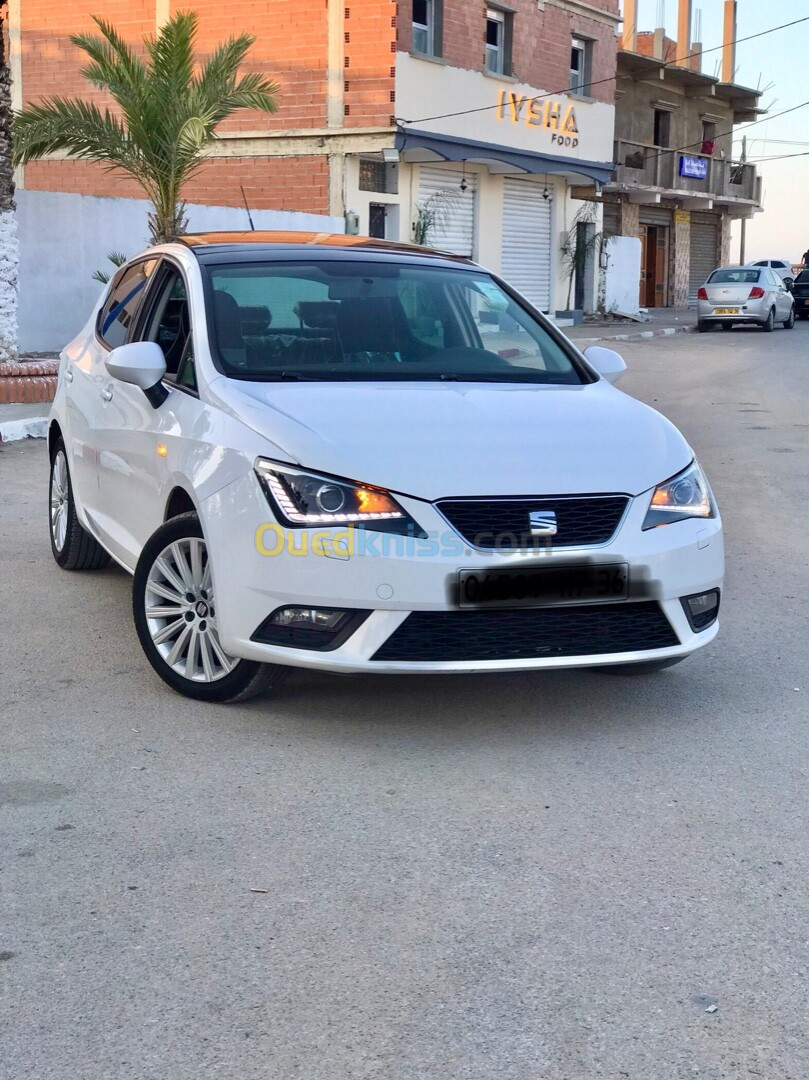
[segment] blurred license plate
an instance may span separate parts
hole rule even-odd
[[[801,301],[804,306],[809,306],[809,298],[805,299],[804,299]]]
[[[739,309],[735,307],[730,308],[719,308],[715,309],[714,314],[719,315],[731,315],[739,313]]]
[[[494,571],[486,570],[459,570],[458,603],[460,607],[496,606],[501,607],[532,607],[571,603],[600,602],[627,599],[629,576],[627,564],[597,564],[586,565]]]

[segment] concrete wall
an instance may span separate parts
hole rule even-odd
[[[91,279],[94,270],[112,271],[107,254],[115,249],[131,257],[149,245],[147,219],[150,204],[144,200],[87,196],[57,192],[22,190],[16,193],[20,254],[20,277],[19,334],[21,351],[57,351],[80,330],[102,287]],[[256,229],[307,230],[343,233],[344,219],[310,214],[263,210],[252,210]],[[188,211],[190,231],[223,230],[242,230],[250,228],[245,210],[240,208],[190,205]]]
[[[616,110],[615,127],[615,138],[649,146],[654,145],[654,113],[656,108],[669,109],[671,114],[669,147],[689,147],[692,154],[700,153],[703,130],[703,118],[715,120],[718,133],[731,131],[733,124],[733,115],[729,105],[706,91],[704,95],[677,85],[674,77],[667,80],[637,80],[619,76],[617,87],[619,106]],[[715,157],[723,150],[727,157],[732,157],[732,138],[729,134],[718,137]]]

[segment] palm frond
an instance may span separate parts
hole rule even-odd
[[[145,43],[150,60],[150,90],[156,96],[164,97],[167,102],[175,103],[187,94],[192,82],[194,73],[194,57],[193,50],[198,22],[196,12],[179,13],[164,26],[155,38],[147,39]]]
[[[92,17],[101,32],[101,36],[89,34],[71,35],[71,42],[84,52],[93,62],[82,69],[82,75],[100,89],[109,89],[112,94],[132,92],[140,93],[147,78],[146,66],[121,37],[112,25],[99,17]]]
[[[252,35],[244,34],[234,38],[230,38],[217,48],[201,68],[195,80],[195,88],[203,95],[213,102],[215,95],[234,87],[239,68],[244,61],[255,39]]]
[[[103,112],[95,105],[85,101],[51,98],[28,108],[15,116],[14,133],[14,165],[24,164],[49,154],[65,151],[75,157],[111,163],[129,170],[137,162],[137,153],[122,123],[107,110]]]

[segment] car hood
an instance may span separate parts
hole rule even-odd
[[[453,496],[624,492],[636,496],[688,466],[693,454],[679,431],[657,412],[602,381],[584,386],[540,386],[468,383],[255,383],[219,378],[208,389],[218,404],[285,453],[290,461],[316,471],[349,478],[427,500]]]

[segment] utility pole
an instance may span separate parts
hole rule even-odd
[[[746,235],[746,217],[741,217],[740,240],[740,265],[744,265],[745,261]],[[741,163],[743,167],[746,162],[746,158],[747,140],[746,135],[742,137]]]

